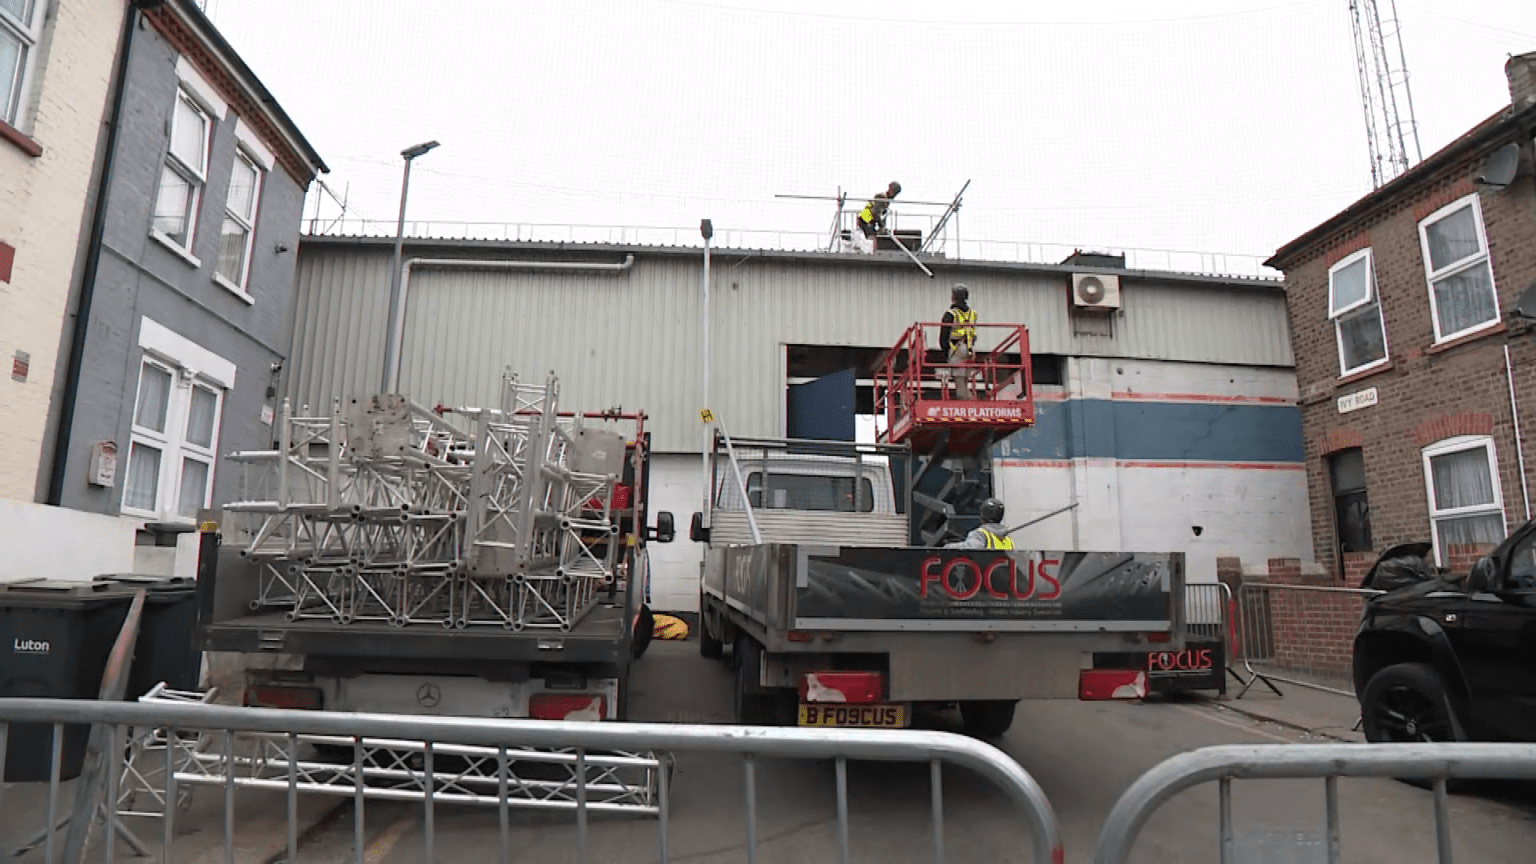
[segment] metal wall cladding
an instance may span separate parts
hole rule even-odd
[[[763,542],[879,547],[904,546],[909,542],[909,528],[907,517],[901,514],[847,513],[828,511],[802,511],[757,509],[754,513]],[[744,511],[715,510],[711,515],[711,544],[716,547],[753,544],[751,527]]]
[[[941,318],[953,283],[964,282],[983,322],[1024,322],[1035,354],[1112,356],[1251,366],[1292,367],[1284,299],[1278,283],[1126,275],[1112,337],[1075,335],[1068,304],[1069,275],[1060,268],[1023,269],[1017,265],[941,264],[932,280],[904,260],[855,256],[789,255],[720,250],[711,258],[711,407],[733,435],[782,435],[786,344],[888,347],[913,323]],[[672,250],[519,246],[515,248],[434,248],[431,257],[551,259],[613,265],[634,251],[636,262],[625,271],[507,270],[420,267],[409,275],[400,389],[420,405],[479,406],[496,404],[501,371],[510,366],[526,382],[558,374],[563,408],[645,410],[658,452],[694,452],[703,444],[700,327],[701,257]],[[287,391],[296,408],[379,389],[391,250],[377,241],[350,243],[327,240],[301,247],[295,334]]]

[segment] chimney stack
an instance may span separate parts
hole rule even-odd
[[[1514,114],[1536,106],[1536,51],[1513,56],[1506,62],[1505,69],[1511,96],[1511,109]]]

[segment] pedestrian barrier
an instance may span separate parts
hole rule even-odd
[[[1137,779],[1116,802],[1103,828],[1093,858],[1094,864],[1122,864],[1128,860],[1140,830],[1161,805],[1183,790],[1212,781],[1219,783],[1219,861],[1223,864],[1236,862],[1236,839],[1232,822],[1232,780],[1323,779],[1326,828],[1324,836],[1328,862],[1339,862],[1341,833],[1337,782],[1339,777],[1382,777],[1433,781],[1433,808],[1438,861],[1445,864],[1452,862],[1447,783],[1449,779],[1536,779],[1536,744],[1436,744],[1338,744],[1223,746],[1208,747],[1171,757]]]
[[[1250,676],[1236,698],[1240,698],[1259,681],[1279,696],[1275,681],[1353,697],[1352,668],[1353,640],[1366,600],[1383,592],[1366,589],[1253,582],[1243,584],[1238,591],[1236,630],[1241,642],[1239,653],[1244,668]]]
[[[1038,784],[1010,757],[994,747],[960,735],[931,731],[775,728],[695,725],[566,722],[457,717],[432,717],[227,707],[208,704],[197,694],[160,692],[155,700],[132,702],[16,698],[0,700],[0,777],[12,724],[39,723],[52,726],[52,758],[42,833],[47,864],[54,862],[63,731],[67,724],[96,724],[107,745],[100,752],[127,755],[126,770],[105,770],[105,796],[75,808],[75,812],[96,812],[105,837],[121,836],[142,854],[144,845],[119,823],[125,777],[143,783],[159,806],[149,810],[162,821],[161,861],[174,860],[177,818],[184,787],[213,786],[222,789],[223,861],[234,862],[234,790],[242,785],[286,791],[287,861],[296,861],[299,842],[298,793],[302,790],[352,796],[355,861],[365,861],[365,798],[394,797],[421,802],[426,862],[435,860],[434,809],[439,802],[495,804],[500,815],[500,861],[511,860],[509,809],[522,805],[574,810],[579,860],[587,860],[588,814],[605,810],[656,815],[660,861],[668,861],[668,770],[653,770],[654,786],[641,789],[611,782],[616,768],[666,762],[644,754],[686,752],[734,753],[743,756],[747,861],[756,856],[756,758],[769,757],[834,760],[836,781],[837,835],[841,862],[850,861],[847,764],[850,759],[929,764],[934,860],[945,858],[942,765],[965,768],[990,780],[1014,802],[1031,836],[1034,861],[1062,864],[1063,854],[1056,816]],[[537,752],[567,768],[544,785],[514,783],[510,765]],[[316,766],[299,757],[305,742],[350,750],[351,764]],[[163,760],[158,790],[147,767],[155,757]],[[457,765],[477,764],[477,782],[467,782]],[[112,862],[115,843],[100,843],[101,860]],[[436,767],[433,759],[457,759],[455,767]],[[408,790],[392,796],[377,794],[382,787]],[[380,752],[409,754],[409,758],[379,758]]]

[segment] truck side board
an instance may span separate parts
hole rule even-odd
[[[709,549],[702,589],[736,615],[776,635],[791,630],[878,632],[960,632],[1097,634],[1105,648],[1083,647],[1084,651],[1126,649],[1126,634],[1168,633],[1170,648],[1182,641],[1184,566],[1182,553],[1109,553],[958,550],[772,543]]]

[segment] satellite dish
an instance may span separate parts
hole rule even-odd
[[[1518,171],[1519,144],[1513,142],[1505,145],[1492,153],[1485,162],[1483,172],[1476,179],[1476,183],[1504,188],[1511,183]]]
[[[1514,317],[1536,320],[1536,282],[1532,282],[1524,291],[1511,311]]]
[[[1089,276],[1082,279],[1078,286],[1079,295],[1085,302],[1096,303],[1103,299],[1105,292],[1104,282],[1095,276]]]

